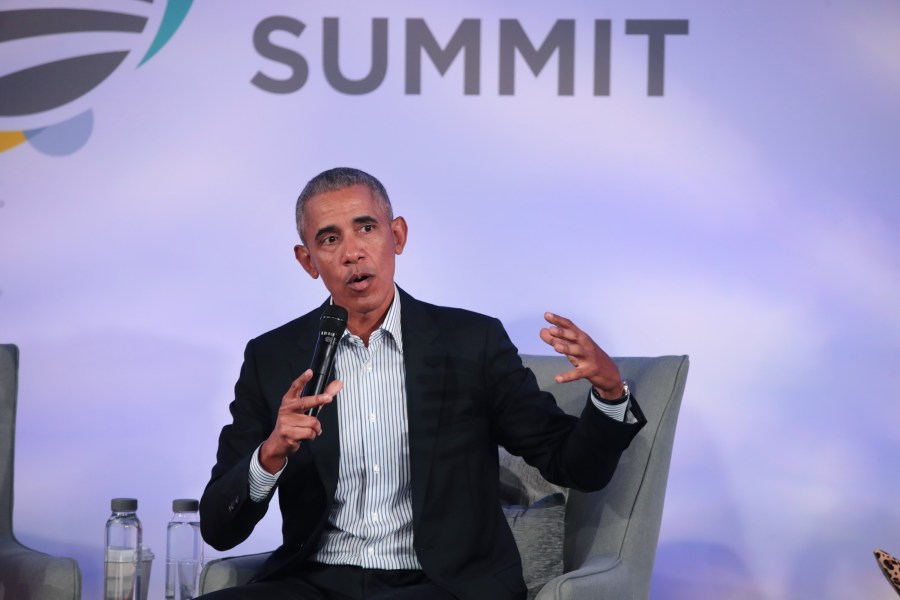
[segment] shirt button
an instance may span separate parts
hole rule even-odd
[[[374,423],[376,420],[376,416],[374,412],[372,413],[370,413],[369,418],[370,422]]]
[[[374,554],[374,549],[373,547],[369,547],[367,551],[369,556],[373,556]]]
[[[378,520],[378,516],[377,512],[373,512],[372,514],[372,518],[374,522],[377,522]]]
[[[373,469],[376,474],[380,473],[380,468],[378,464],[375,464],[373,468]]]

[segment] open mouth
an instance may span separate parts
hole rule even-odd
[[[371,274],[363,273],[358,273],[351,276],[348,280],[348,284],[351,288],[355,289],[359,289],[364,288],[373,277]]]

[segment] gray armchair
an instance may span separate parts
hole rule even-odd
[[[18,348],[11,344],[0,344],[0,596],[13,600],[79,600],[81,596],[81,573],[76,561],[72,559],[55,557],[27,548],[17,541],[12,530],[14,446],[16,408],[18,385]]]
[[[531,551],[522,541],[531,534],[520,536],[515,523],[513,528],[523,559],[527,582],[541,582],[529,589],[529,596],[542,600],[587,600],[596,599],[635,600],[648,598],[661,521],[675,429],[689,367],[688,356],[615,358],[624,379],[628,379],[648,422],[625,453],[612,480],[604,490],[592,493],[567,491],[562,509],[562,573],[546,581],[529,573]],[[565,357],[523,355],[523,361],[534,372],[541,387],[554,394],[560,407],[568,413],[579,415],[587,396],[589,384],[581,382],[560,385],[554,382],[553,375],[571,368]],[[201,591],[205,593],[246,582],[264,562],[268,553],[216,559],[205,566],[201,575]],[[547,516],[540,516],[540,543],[536,545],[543,556],[552,544],[547,538]],[[531,469],[523,462],[508,462],[504,466],[510,469]]]

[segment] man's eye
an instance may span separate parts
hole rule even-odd
[[[374,225],[372,224],[364,224],[361,228],[362,231],[368,233],[373,231],[374,229]]]
[[[328,236],[323,238],[322,240],[322,244],[324,245],[328,245],[336,243],[337,239],[337,237],[332,235],[333,236]]]

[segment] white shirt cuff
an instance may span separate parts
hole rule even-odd
[[[615,404],[608,403],[598,399],[593,392],[589,392],[589,395],[594,406],[609,417],[620,422],[624,422],[627,414],[631,399]]]
[[[260,502],[266,499],[277,482],[287,464],[287,460],[282,468],[274,475],[267,472],[262,466],[259,460],[259,453],[261,445],[255,450],[251,459],[249,473],[249,494],[251,499],[255,502]]]

